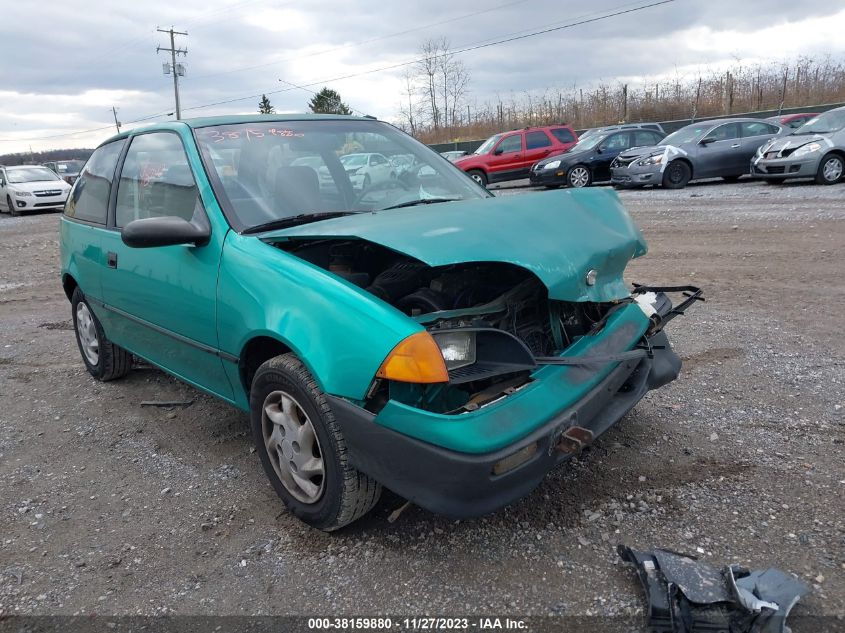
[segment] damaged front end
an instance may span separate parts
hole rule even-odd
[[[330,405],[343,424],[351,461],[358,468],[401,495],[430,510],[457,517],[485,514],[528,493],[552,467],[578,453],[631,409],[647,391],[675,379],[681,366],[662,327],[702,296],[695,287],[625,287],[622,277],[626,263],[646,251],[641,235],[613,195],[576,192],[563,208],[537,208],[537,200],[566,201],[561,193],[534,195],[530,215],[522,217],[503,199],[486,200],[486,205],[443,204],[425,212],[391,212],[365,224],[360,217],[341,218],[264,238],[286,252],[327,271],[405,314],[419,329],[396,346],[374,378],[362,402],[330,396]],[[687,295],[675,308],[666,293]]]

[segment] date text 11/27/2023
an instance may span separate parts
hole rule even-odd
[[[356,630],[385,631],[396,630],[409,631],[476,630],[483,631],[504,630],[528,630],[527,621],[518,618],[480,617],[471,618],[463,617],[410,617],[400,618],[378,617],[342,617],[338,618],[308,618],[308,630]]]

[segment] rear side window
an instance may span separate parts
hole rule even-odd
[[[126,141],[122,139],[102,146],[95,150],[89,159],[76,182],[66,205],[64,213],[68,217],[99,224],[106,224],[109,199],[111,186],[118,158]]]
[[[503,153],[508,153],[517,152],[522,150],[522,138],[521,134],[514,134],[502,140],[496,148]]]
[[[772,134],[776,134],[780,131],[778,128],[767,123],[759,122],[742,122],[742,133],[743,137],[749,137]]]
[[[542,131],[534,131],[526,133],[526,149],[531,150],[551,146],[552,143],[548,136]]]
[[[122,227],[136,219],[167,216],[177,216],[189,221],[202,210],[198,191],[181,141],[177,134],[160,132],[139,135],[132,140],[123,165],[118,186],[115,223],[117,227]]]
[[[575,137],[569,129],[565,128],[554,128],[550,130],[552,134],[559,142],[564,143],[568,143],[575,142]]]

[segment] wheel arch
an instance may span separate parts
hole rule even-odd
[[[67,298],[68,298],[69,302],[72,298],[74,291],[79,285],[75,278],[69,273],[64,273],[61,280],[63,289]]]
[[[690,182],[695,176],[695,170],[692,161],[688,157],[684,156],[673,157],[667,164],[667,168],[669,164],[675,161],[680,161],[686,164],[690,172]]]

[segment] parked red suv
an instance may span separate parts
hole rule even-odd
[[[473,153],[455,161],[455,165],[467,172],[473,179],[483,185],[491,183],[528,177],[531,166],[538,161],[553,153],[559,154],[574,146],[577,141],[577,136],[572,128],[566,125],[531,127],[497,134],[489,138]]]

